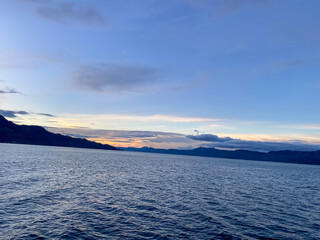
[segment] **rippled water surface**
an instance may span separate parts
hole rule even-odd
[[[315,166],[195,157],[125,152],[19,145],[0,144],[0,239],[163,239],[320,239],[320,166]]]

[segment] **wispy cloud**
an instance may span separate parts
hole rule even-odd
[[[26,95],[22,93],[21,92],[16,90],[17,89],[9,89],[5,90],[0,90],[0,94],[19,94]]]
[[[53,0],[15,0],[17,1],[24,2],[39,3],[49,3],[55,1]]]
[[[157,121],[176,122],[213,122],[218,121],[221,119],[210,118],[206,118],[188,117],[175,116],[165,115],[154,115],[150,116],[146,116],[148,117],[142,116],[135,116],[136,119],[141,118],[141,120],[146,119],[146,120]]]
[[[73,85],[76,87],[82,89],[100,92],[118,93],[121,92],[137,92],[141,91],[148,86],[153,83],[158,79],[158,70],[149,67],[139,66],[133,66],[99,63],[101,64],[89,65],[80,67],[75,73]]]
[[[39,115],[49,117],[55,117],[54,115],[46,113],[34,113],[26,111],[20,111],[6,110],[0,109],[0,115],[5,116],[3,117],[14,118],[18,117],[18,115]]]
[[[85,7],[80,6],[75,2],[63,2],[65,3],[60,3],[54,6],[50,6],[42,7],[37,8],[37,13],[44,18],[50,20],[55,21],[59,23],[64,23],[77,22],[88,25],[97,26],[101,27],[102,26],[106,26],[106,21],[104,18],[95,8],[87,6]]]
[[[25,95],[26,97],[26,94],[21,92],[22,91],[18,91],[17,89],[9,87],[2,83],[6,82],[4,80],[0,80],[0,82],[2,86],[0,90],[0,95],[15,94],[21,95]]]
[[[285,142],[281,142],[259,141],[251,141],[226,137],[221,138],[216,135],[208,134],[203,134],[201,135],[188,135],[185,137],[195,140],[207,142],[208,143],[201,145],[204,147],[211,147],[229,149],[240,149],[256,151],[261,151],[265,152],[272,151],[286,150],[305,151],[309,151],[320,150],[320,143],[316,144],[310,144],[304,141],[298,140],[292,140]]]
[[[0,115],[4,116],[5,117],[12,118],[16,118],[18,114],[19,115],[27,115],[31,113],[24,111],[17,111],[5,110],[1,110],[0,108]]]
[[[275,127],[282,128],[290,129],[307,130],[320,130],[320,124],[284,124],[280,125],[275,125]]]
[[[36,114],[48,117],[56,117],[56,116],[51,114],[45,113],[38,113]]]
[[[224,0],[220,0],[219,3],[219,12],[222,13],[231,13],[242,9],[246,7],[259,5],[264,4],[269,1],[267,0],[230,0],[226,1]]]
[[[211,11],[218,15],[223,14],[227,14],[238,11],[242,9],[247,7],[259,5],[267,3],[270,0],[182,0],[186,3],[193,7],[205,9],[207,11]]]
[[[266,63],[261,66],[257,67],[254,71],[255,73],[265,75],[273,74],[287,70],[294,68],[296,68],[301,65],[305,64],[308,60],[304,59],[290,59],[286,60],[278,60]]]
[[[172,132],[172,131],[180,133],[190,132],[191,133],[193,129],[220,121],[220,119],[211,118],[189,117],[185,116],[163,115],[158,114],[154,115],[141,115],[119,114],[65,114],[61,113],[56,117],[54,118],[55,122],[49,122],[48,119],[42,118],[33,119],[25,117],[23,121],[27,124],[64,128],[104,129],[113,130],[136,130],[154,131],[155,129],[158,131]]]
[[[61,115],[63,121],[78,122],[84,121],[87,123],[94,122],[98,124],[99,122],[116,121],[116,122],[123,121],[130,122],[130,121],[134,122],[134,121],[143,123],[148,122],[157,122],[161,123],[161,122],[184,123],[208,123],[220,121],[222,119],[212,118],[190,117],[181,116],[167,115],[156,114],[154,115],[137,115],[115,114],[104,114],[100,115],[80,114],[73,115]]]
[[[52,21],[63,24],[70,24],[77,23],[87,25],[89,26],[104,27],[108,25],[108,22],[99,10],[91,4],[84,5],[79,1],[67,1],[45,0],[20,0],[20,2],[28,2],[36,5],[35,12],[41,17],[47,20]]]

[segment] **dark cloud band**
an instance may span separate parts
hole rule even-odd
[[[103,92],[109,92],[114,93],[126,91],[131,91],[137,92],[154,82],[158,77],[158,70],[149,67],[137,66],[132,66],[112,64],[104,64],[99,64],[79,67],[79,68],[75,73],[74,80],[74,84],[77,88],[94,91]]]
[[[279,142],[257,141],[250,141],[238,139],[235,139],[228,137],[221,138],[216,135],[208,134],[202,134],[198,135],[187,135],[186,137],[190,139],[207,142],[207,143],[201,145],[204,147],[224,148],[227,149],[243,149],[247,150],[267,152],[272,151],[288,150],[305,151],[311,151],[320,149],[319,145],[308,144],[303,141],[298,140],[289,142]]]
[[[11,89],[7,90],[0,90],[0,94],[24,94],[22,93],[21,92],[14,89]]]
[[[0,109],[0,115],[5,116],[3,117],[14,118],[19,117],[16,115],[30,115],[34,114],[39,115],[50,117],[55,117],[54,115],[46,113],[32,113],[25,111],[20,111],[4,110]]]

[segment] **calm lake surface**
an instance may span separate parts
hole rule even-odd
[[[195,157],[112,151],[95,150],[4,144],[0,144],[0,239],[221,239],[320,239],[320,167],[316,166]]]

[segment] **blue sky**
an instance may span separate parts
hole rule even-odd
[[[92,139],[121,146],[192,147],[213,143],[187,138],[191,134],[209,134],[241,140],[316,145],[320,145],[320,113],[319,109],[320,95],[319,67],[320,59],[320,16],[318,12],[320,2],[316,0],[161,0],[114,0],[109,1],[97,0],[1,0],[0,20],[0,108],[3,114],[18,123],[35,124],[50,127],[53,131],[81,135],[86,127],[86,135]],[[120,138],[106,134],[105,130],[139,131],[138,137],[128,143],[122,133]],[[157,134],[146,139],[141,138],[140,131],[165,132],[171,136],[160,134],[162,139],[161,145]],[[11,115],[9,111],[24,111],[28,113]],[[55,116],[42,115],[38,113],[47,113]]]

